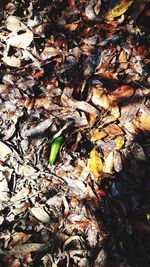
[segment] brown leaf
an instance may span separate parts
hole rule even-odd
[[[20,245],[24,243],[30,238],[31,234],[27,234],[22,232],[16,232],[12,234],[11,237],[12,239],[10,243],[9,244],[9,248],[14,247],[16,245]]]
[[[125,100],[130,98],[134,93],[134,89],[130,86],[125,85],[123,86],[122,86],[118,88],[111,93],[109,97],[111,98],[109,99],[113,102],[111,103],[118,103]]]
[[[103,90],[95,88],[94,86],[92,89],[92,96],[91,100],[94,104],[99,106],[107,110],[108,109],[110,108],[110,104],[111,104],[109,99],[105,92]]]
[[[119,135],[122,135],[123,133],[122,129],[118,126],[115,124],[109,124],[105,129],[106,133],[108,134],[110,138],[113,138]]]

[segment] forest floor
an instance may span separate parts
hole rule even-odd
[[[149,248],[150,236],[150,131],[150,30],[150,1],[128,0],[55,0],[51,1],[37,0],[0,1],[0,267],[150,267],[150,252]]]

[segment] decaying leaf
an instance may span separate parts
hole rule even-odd
[[[13,255],[22,256],[20,255],[25,255],[32,252],[36,251],[40,251],[46,248],[47,246],[47,244],[43,243],[30,243],[28,244],[18,245],[13,248],[9,253]]]
[[[106,173],[110,173],[111,174],[113,170],[113,165],[114,157],[114,153],[112,152],[111,151],[107,157],[104,162],[103,171]]]
[[[126,12],[133,2],[133,0],[132,1],[126,0],[126,2],[124,2],[118,5],[109,11],[106,17],[108,19],[110,19],[120,16]]]
[[[49,223],[50,221],[50,216],[48,214],[43,208],[39,207],[35,207],[31,208],[31,211],[34,216],[40,221],[44,223]]]
[[[93,174],[95,178],[101,178],[102,174],[102,170],[103,166],[102,161],[98,153],[95,148],[90,152],[90,157],[88,161],[88,165],[91,173]]]

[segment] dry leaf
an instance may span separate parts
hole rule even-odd
[[[123,49],[120,53],[119,58],[119,62],[123,63],[126,62],[127,62],[127,58],[126,53]]]
[[[0,159],[1,161],[5,161],[7,158],[12,152],[10,148],[5,144],[1,141],[0,142]]]
[[[140,115],[135,118],[133,122],[135,126],[143,131],[150,131],[150,115],[145,113],[144,113]]]
[[[93,126],[95,124],[97,116],[94,115],[90,113],[88,113],[88,122],[90,126]]]
[[[103,139],[107,134],[106,132],[96,132],[92,134],[91,139],[92,142]]]
[[[111,174],[113,170],[113,166],[114,156],[113,152],[110,152],[106,159],[105,158],[103,170],[105,173],[110,173]]]
[[[36,243],[30,243],[28,244],[18,245],[13,248],[10,252],[10,254],[15,255],[19,255],[17,256],[24,255],[25,255],[32,252],[36,251],[40,251],[46,248],[47,246],[47,244],[43,243],[44,244]]]
[[[46,47],[41,54],[41,58],[42,60],[51,59],[49,58],[54,57],[58,55],[59,53],[58,49],[57,49],[53,47]]]
[[[93,104],[97,105],[107,110],[108,109],[110,108],[110,101],[108,97],[104,92],[103,90],[98,89],[94,87],[93,89],[92,87],[92,97],[91,102],[92,100]]]
[[[13,67],[20,67],[21,63],[20,59],[14,56],[8,57],[10,56],[5,56],[3,57],[2,58],[3,62],[7,65]]]
[[[34,207],[30,209],[32,210],[31,211],[34,216],[35,217],[39,220],[44,223],[49,223],[50,221],[50,216],[48,214],[43,208],[39,207]]]
[[[30,191],[29,188],[25,187],[27,188],[24,188],[15,195],[11,197],[11,201],[14,202],[19,201],[24,198],[28,196]]]
[[[124,143],[124,138],[125,137],[121,136],[117,138],[116,141],[116,148],[119,150],[123,147]]]
[[[120,4],[115,7],[109,11],[106,17],[108,19],[110,19],[120,16],[126,12],[133,2],[133,0],[131,1],[127,1]]]
[[[101,159],[98,153],[95,148],[90,152],[90,159],[88,160],[88,164],[90,171],[94,176],[96,178],[100,178],[102,175],[102,169],[103,167]]]
[[[122,86],[113,91],[110,96],[109,95],[111,101],[113,102],[111,103],[118,103],[125,100],[130,98],[134,93],[134,89],[130,86],[129,86],[126,85]]]
[[[27,28],[27,26],[20,21],[19,18],[15,17],[17,16],[10,15],[6,20],[6,25],[8,30],[14,32],[20,31],[22,30],[26,30]]]
[[[120,127],[115,124],[109,124],[105,129],[106,133],[108,134],[110,138],[113,138],[119,135],[122,135],[123,133],[123,132]]]
[[[11,237],[12,238],[10,243],[9,244],[9,248],[14,247],[16,245],[20,245],[24,243],[30,238],[31,234],[27,234],[22,232],[16,232],[12,234]]]
[[[10,37],[6,40],[7,44],[8,44],[14,47],[26,49],[31,43],[33,40],[33,33],[29,30],[25,31],[27,32],[17,35],[19,34],[14,35]]]

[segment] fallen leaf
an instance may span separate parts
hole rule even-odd
[[[92,142],[103,139],[106,135],[107,137],[107,133],[103,131],[104,132],[96,132],[92,134],[91,139]]]
[[[3,57],[2,58],[3,62],[7,65],[13,67],[20,67],[21,63],[20,59],[14,56],[8,57],[10,56],[5,56]]]
[[[13,248],[10,252],[10,254],[15,255],[19,255],[17,256],[24,255],[25,255],[32,252],[36,251],[40,251],[46,248],[47,246],[47,244],[43,243],[30,243],[28,244],[18,245]]]
[[[92,96],[91,100],[93,103],[94,104],[99,106],[107,110],[108,109],[110,108],[110,103],[111,105],[109,98],[104,92],[103,90],[99,89],[98,89],[94,87],[93,89],[92,87]]]
[[[94,176],[96,178],[100,178],[102,175],[102,169],[103,167],[101,159],[98,153],[95,148],[90,152],[90,159],[88,160],[88,164],[90,171]]]
[[[134,156],[138,159],[143,161],[147,161],[143,148],[137,143],[135,143],[134,146],[133,150]]]
[[[123,49],[120,53],[119,58],[119,62],[123,63],[126,62],[127,62],[127,58],[126,53]]]
[[[139,115],[134,118],[133,122],[135,126],[143,131],[150,131],[150,115],[145,113],[143,113]]]
[[[0,159],[1,161],[5,161],[12,152],[10,148],[5,144],[1,141],[0,142]]]
[[[111,151],[107,157],[104,162],[103,171],[106,173],[110,173],[111,174],[113,170],[113,165],[114,157],[114,153],[112,152]]]
[[[134,93],[134,89],[131,86],[123,85],[112,92],[109,97],[113,104],[116,103],[118,103],[125,100],[130,98]]]
[[[48,214],[43,208],[39,207],[34,207],[30,209],[32,210],[31,211],[34,216],[35,217],[39,220],[44,223],[49,223],[50,221],[50,216]]]
[[[124,134],[123,133],[123,132],[121,128],[115,124],[109,124],[106,128],[105,126],[105,130],[109,137],[112,138],[116,137],[116,136]]]
[[[123,147],[124,143],[124,138],[125,137],[121,136],[117,138],[116,141],[116,148],[119,150]]]
[[[9,248],[14,247],[16,245],[20,245],[24,243],[30,238],[31,234],[27,234],[22,232],[16,232],[12,234],[11,237],[11,242],[9,244]]]
[[[24,198],[28,196],[30,191],[29,188],[26,187],[22,189],[23,190],[18,191],[18,193],[11,197],[11,201],[14,202],[19,201]]]
[[[109,11],[106,17],[108,19],[110,19],[120,16],[126,12],[133,2],[133,0],[131,1],[127,1],[120,4],[115,7]]]
[[[26,49],[31,43],[33,40],[33,33],[29,30],[25,31],[27,32],[17,35],[19,34],[16,34],[10,37],[6,40],[7,44],[8,44],[14,47]]]

